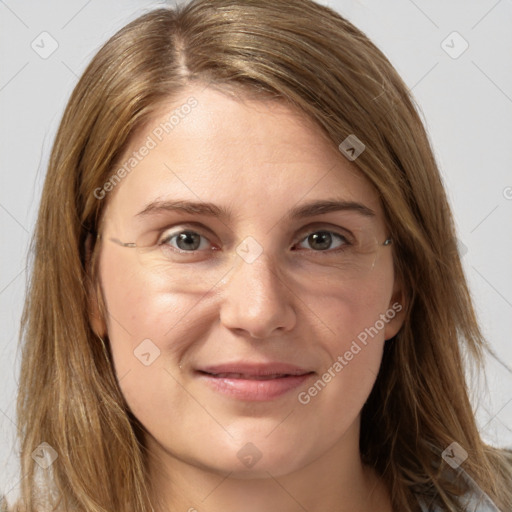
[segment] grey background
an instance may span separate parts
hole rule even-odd
[[[512,30],[512,0],[447,1],[435,0],[341,0],[324,3],[335,8],[368,35],[390,59],[412,91],[422,111],[446,185],[457,223],[461,253],[483,331],[502,362],[487,358],[487,381],[472,382],[475,408],[483,437],[490,443],[501,446],[512,446],[512,277]],[[55,0],[40,2],[24,0],[0,0],[0,167],[1,171],[0,202],[0,309],[2,330],[0,340],[0,488],[12,498],[21,478],[17,475],[15,405],[19,359],[17,344],[20,317],[26,281],[26,257],[51,147],[65,104],[78,78],[91,58],[108,37],[132,19],[166,2],[95,0]],[[39,54],[52,49],[53,39],[59,47],[49,56]],[[465,44],[470,46],[459,56]]]

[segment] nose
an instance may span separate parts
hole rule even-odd
[[[290,331],[296,323],[296,313],[294,307],[294,295],[271,259],[264,252],[253,262],[249,263],[241,258],[237,260],[234,267],[229,273],[223,286],[223,298],[220,313],[220,321],[226,327],[232,330],[245,332],[254,338],[264,339],[276,334]]]

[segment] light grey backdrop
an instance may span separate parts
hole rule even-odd
[[[512,446],[512,374],[505,366],[512,367],[512,33],[512,0],[388,0],[339,0],[325,3],[335,8],[365,32],[383,51],[395,66],[416,97],[432,140],[456,218],[463,260],[482,327],[491,345],[504,364],[488,359],[488,387],[476,385],[474,403],[484,438],[493,444]],[[0,0],[0,174],[1,178],[0,197],[0,309],[2,330],[0,340],[0,489],[13,495],[18,485],[15,437],[15,398],[19,357],[17,341],[26,276],[26,256],[51,146],[66,102],[80,74],[103,42],[123,25],[150,9],[166,3],[140,0],[49,0],[40,2],[25,0]]]

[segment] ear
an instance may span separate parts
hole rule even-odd
[[[96,335],[101,338],[105,338],[108,333],[103,311],[105,311],[104,303],[100,285],[99,274],[97,271],[97,255],[99,247],[94,248],[94,235],[90,233],[87,237],[85,243],[85,256],[86,279],[87,280],[86,287],[88,307],[88,314],[90,323],[93,330]]]
[[[385,326],[385,340],[388,340],[392,338],[399,332],[405,321],[407,309],[406,296],[403,285],[399,277],[395,275],[395,279],[393,291],[386,314],[388,321]]]

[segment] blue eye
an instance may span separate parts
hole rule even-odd
[[[311,233],[303,239],[300,243],[302,244],[305,242],[309,243],[311,248],[316,252],[320,252],[335,249],[339,249],[344,247],[350,245],[345,237],[337,233],[330,231],[326,231],[320,230]],[[339,241],[336,246],[332,248],[332,244],[337,240]]]

